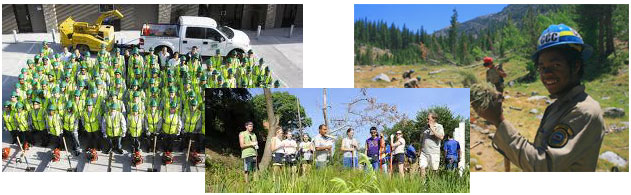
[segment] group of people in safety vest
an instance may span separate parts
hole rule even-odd
[[[135,48],[122,50],[118,47],[109,53],[103,44],[95,59],[88,51],[81,53],[78,49],[71,52],[65,47],[62,52],[56,53],[45,40],[40,52],[31,58],[26,59],[25,67],[21,68],[15,88],[10,97],[3,105],[3,129],[10,132],[14,143],[19,139],[25,149],[33,143],[59,151],[67,148],[77,155],[82,154],[82,148],[92,151],[99,150],[106,154],[113,151],[120,154],[123,152],[122,142],[131,143],[130,151],[137,152],[142,148],[148,151],[153,151],[154,137],[164,152],[172,152],[175,147],[176,140],[180,140],[179,150],[193,144],[191,150],[195,152],[203,151],[205,130],[205,109],[202,103],[206,88],[227,87],[270,87],[273,83],[278,88],[279,82],[272,82],[270,68],[264,65],[262,58],[257,65],[253,51],[248,51],[247,56],[232,54],[226,57],[214,56],[207,60],[205,66],[201,63],[202,59],[196,47],[186,55],[164,53],[164,50],[155,54],[152,49],[144,56]]]

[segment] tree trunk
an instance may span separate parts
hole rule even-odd
[[[269,88],[264,88],[264,95],[266,100],[268,121],[269,125],[267,126],[269,127],[264,150],[264,153],[259,166],[259,169],[264,170],[266,170],[269,165],[271,161],[271,140],[275,135],[276,131],[275,130],[277,126],[279,120],[275,117],[272,100],[272,96],[271,92]]]
[[[615,8],[614,5],[605,5],[607,6],[604,13],[605,24],[602,26],[605,26],[606,30],[606,46],[605,55],[608,56],[612,53],[614,53],[613,30],[612,19],[612,15]]]

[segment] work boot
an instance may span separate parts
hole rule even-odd
[[[115,149],[115,152],[118,154],[122,154],[123,152],[123,150],[119,148]]]

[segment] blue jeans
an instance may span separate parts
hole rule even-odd
[[[358,167],[358,161],[357,157],[353,158],[349,157],[344,157],[343,160],[343,166],[346,168]]]
[[[452,170],[457,169],[458,165],[458,159],[454,157],[447,157],[446,160],[446,169],[448,170]]]

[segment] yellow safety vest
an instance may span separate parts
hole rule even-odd
[[[16,113],[15,118],[17,124],[18,130],[23,132],[28,131],[28,128],[27,113],[23,111],[21,112]]]
[[[207,120],[203,119],[202,120],[202,135],[205,135],[205,121]],[[202,115],[201,117],[205,117],[205,110],[206,109],[202,108],[202,112],[201,116]]]
[[[9,131],[11,131],[16,130],[16,126],[15,121],[13,116],[13,112],[7,113],[8,112],[3,112],[3,119],[5,123],[4,124]]]
[[[186,120],[184,130],[185,132],[190,133],[194,131],[197,123],[200,118],[201,114],[199,110],[195,110],[194,114],[190,112],[190,110],[186,112],[185,111]]]
[[[76,115],[74,112],[71,114],[64,114],[63,121],[63,129],[67,131],[74,131],[75,129],[75,125]]]
[[[177,130],[180,117],[176,114],[173,114],[165,118],[165,122],[162,126],[163,130],[164,133],[168,134],[173,135],[178,133],[178,128]]]
[[[148,113],[147,118],[148,123],[147,126],[148,131],[152,133],[156,132],[157,126],[157,125],[161,119],[161,112],[158,110],[156,110],[156,111],[152,113]]]
[[[44,130],[46,125],[45,122],[43,114],[45,112],[40,110],[43,110],[40,108],[41,109],[36,109],[32,110],[31,115],[31,117],[35,130],[40,131]]]
[[[90,113],[86,112],[84,112],[82,117],[83,117],[84,124],[83,125],[86,132],[95,132],[99,130],[99,122],[97,116],[99,115],[94,110]]]
[[[122,119],[121,118],[119,114],[116,115],[114,120],[112,120],[111,114],[108,114],[106,117],[106,135],[109,137],[121,136],[122,135],[122,131],[120,123]]]
[[[138,115],[134,116],[130,116],[128,120],[130,126],[129,130],[132,137],[137,137],[141,136],[142,132],[142,121],[143,117],[141,115]]]
[[[59,115],[57,114],[52,115],[54,116],[48,116],[47,121],[49,129],[49,134],[56,136],[57,136],[61,135],[62,131],[61,120]]]

